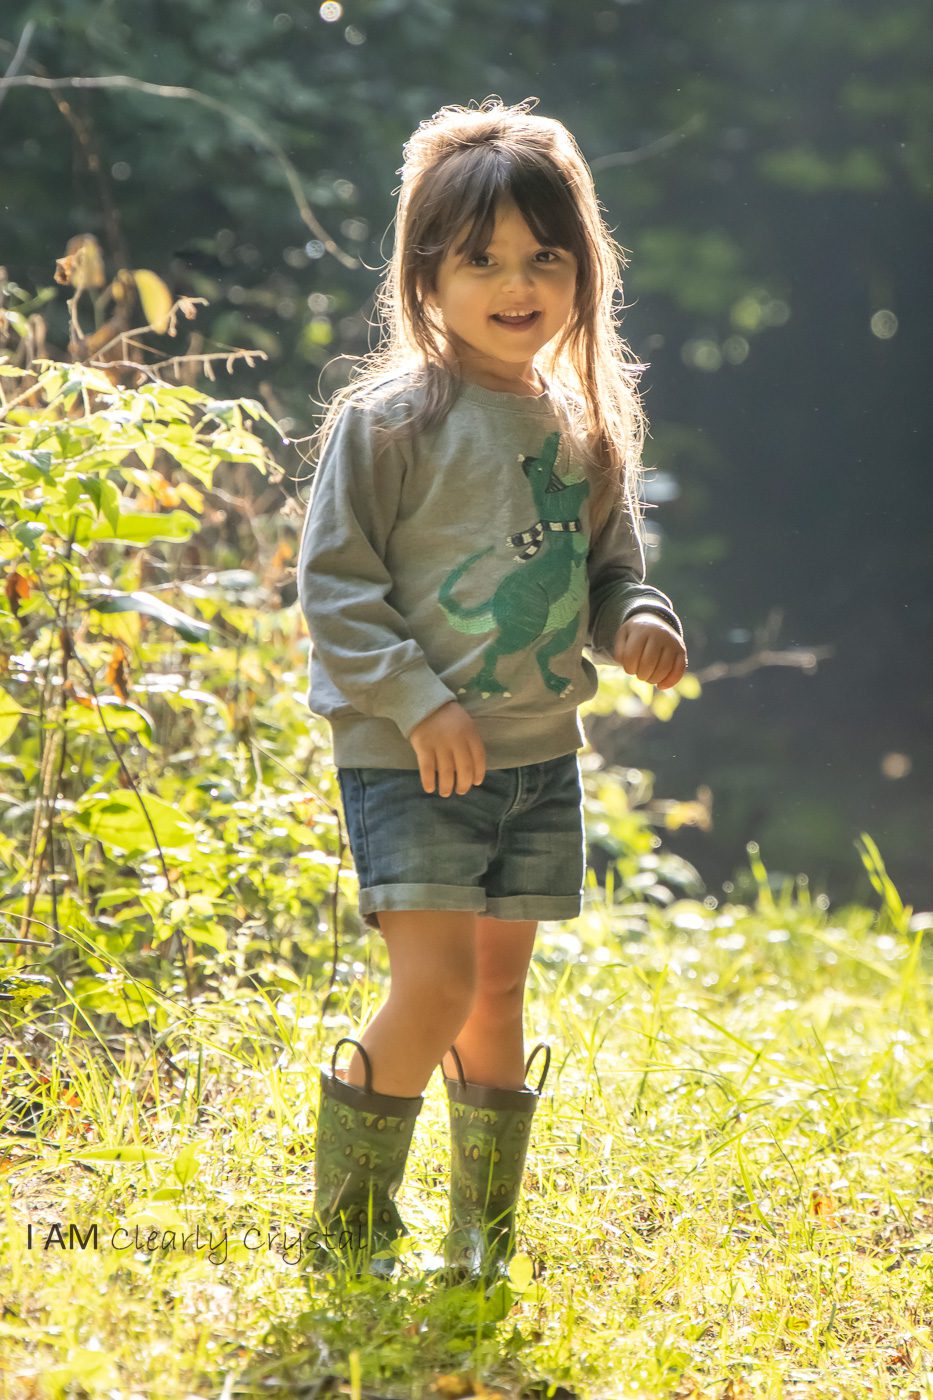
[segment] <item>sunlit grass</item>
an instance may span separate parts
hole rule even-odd
[[[394,1282],[331,1280],[300,1269],[300,1231],[309,1229],[319,1072],[340,1034],[358,1034],[383,999],[386,967],[378,942],[363,941],[322,1023],[320,989],[308,985],[277,1000],[232,980],[216,999],[178,1010],[170,1065],[129,1038],[104,1045],[78,1036],[46,1010],[34,1017],[35,1038],[6,1036],[0,1081],[2,1100],[0,1391],[3,1397],[316,1395],[325,1376],[358,1395],[547,1394],[548,1382],[591,1396],[933,1397],[933,1073],[930,1056],[930,916],[917,915],[901,930],[866,908],[825,910],[800,891],[750,907],[679,900],[666,909],[633,903],[610,907],[592,886],[580,920],[541,926],[526,1002],[526,1046],[545,1038],[554,1058],[534,1126],[520,1214],[520,1247],[537,1263],[538,1277],[510,1293],[440,1292],[419,1269],[418,1253],[439,1247],[446,1219],[447,1104],[439,1072],[430,1083],[398,1202],[412,1239]],[[52,1223],[98,1228],[98,1248],[45,1244]],[[127,1161],[78,1159],[92,1147],[130,1149]]]

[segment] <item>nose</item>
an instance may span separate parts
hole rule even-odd
[[[507,273],[504,280],[506,287],[518,287],[527,288],[534,285],[534,279],[526,268],[519,270],[515,270],[510,274]]]

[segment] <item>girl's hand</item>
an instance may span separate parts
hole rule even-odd
[[[617,631],[613,645],[613,657],[626,672],[663,690],[680,681],[687,667],[687,655],[684,643],[676,629],[662,618],[645,611],[631,616]]]
[[[457,795],[464,795],[473,786],[482,783],[486,770],[485,748],[474,720],[468,711],[456,701],[449,701],[422,721],[407,735],[418,759],[423,788],[426,793],[434,793],[436,784],[438,796],[449,797],[456,788]]]

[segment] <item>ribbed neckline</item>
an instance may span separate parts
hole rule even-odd
[[[459,396],[471,402],[516,413],[531,414],[537,416],[551,416],[555,410],[549,389],[537,396],[520,395],[504,391],[494,391],[474,383],[462,382]]]

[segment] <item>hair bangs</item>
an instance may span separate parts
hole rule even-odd
[[[585,245],[570,192],[550,163],[527,158],[533,153],[487,147],[480,149],[469,173],[464,170],[464,183],[471,193],[467,214],[450,207],[448,221],[450,226],[457,219],[457,228],[450,227],[444,245],[448,248],[466,227],[467,233],[452,250],[459,256],[474,257],[486,251],[493,236],[497,214],[503,204],[514,203],[535,238],[545,247],[563,249],[583,258]]]

